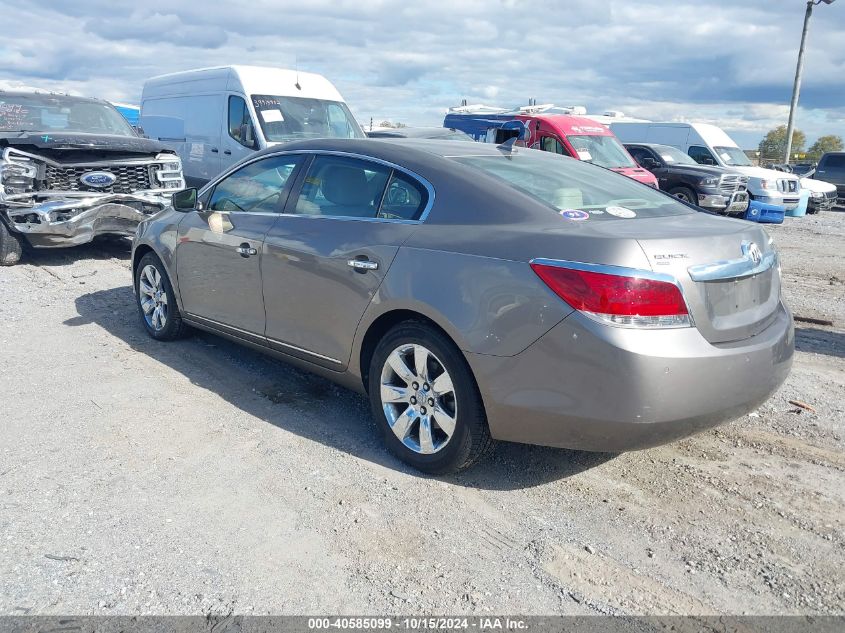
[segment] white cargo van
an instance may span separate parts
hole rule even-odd
[[[797,208],[800,197],[800,181],[795,175],[753,166],[748,158],[731,137],[718,127],[709,124],[693,123],[619,121],[609,124],[612,130],[622,143],[655,143],[673,146],[685,152],[700,164],[717,165],[739,171],[749,177],[748,190],[754,200],[782,206],[787,210]]]
[[[200,186],[234,163],[258,149],[297,139],[323,137],[364,138],[364,133],[335,87],[322,75],[275,68],[248,66],[227,66],[193,70],[154,77],[146,81],[143,87],[139,124],[146,136],[161,141],[178,152],[182,160],[185,179],[189,186]]]

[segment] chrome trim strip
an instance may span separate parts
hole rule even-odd
[[[267,338],[269,342],[312,356],[340,365],[343,365],[342,361],[338,360],[334,358],[310,351],[275,339]]]
[[[230,330],[247,335],[253,338],[276,344],[293,350],[302,353],[318,358],[332,362],[339,365],[343,365],[342,361],[320,354],[280,341],[217,321],[186,312],[184,314],[187,319],[206,323],[224,330]]]
[[[761,257],[760,263],[755,263],[750,254],[731,260],[722,260],[706,264],[692,266],[687,269],[692,280],[698,282],[713,281],[742,278],[760,274],[774,267],[777,262],[777,256],[774,251],[770,251]]]
[[[424,186],[428,194],[427,203],[418,220],[399,220],[387,218],[364,218],[341,216],[331,216],[300,214],[278,213],[273,215],[285,217],[307,217],[351,220],[388,222],[406,224],[421,224],[426,220],[433,206],[435,198],[435,190],[429,181],[415,172],[397,164],[370,155],[332,150],[306,149],[299,150],[282,150],[266,153],[253,157],[246,161],[238,163],[199,189],[197,196],[199,198],[224,179],[239,169],[260,160],[271,157],[287,155],[329,155],[353,158],[374,162],[397,170],[411,177]]]
[[[688,323],[676,326],[661,326],[668,329],[672,327],[695,327],[695,322],[683,287],[677,278],[672,275],[649,270],[610,265],[541,258],[530,259],[529,264],[537,264],[584,271],[658,281],[674,284],[680,292],[687,309]],[[577,311],[589,318],[597,322],[615,327],[626,327],[639,328],[639,326],[632,326],[613,323],[594,317],[591,313],[584,311]]]

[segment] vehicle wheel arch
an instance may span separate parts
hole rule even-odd
[[[151,252],[155,252],[153,248],[146,244],[142,244],[137,246],[133,253],[132,263],[131,265],[132,275],[133,281],[135,277],[137,272],[137,268],[141,260],[147,253]]]
[[[450,340],[463,355],[465,348],[454,334],[449,330],[453,328],[445,327],[436,319],[419,311],[407,308],[394,308],[380,314],[367,324],[366,329],[360,339],[360,343],[356,359],[358,363],[358,372],[362,380],[364,392],[368,393],[370,363],[379,340],[389,331],[400,323],[411,321],[423,323],[437,330]]]

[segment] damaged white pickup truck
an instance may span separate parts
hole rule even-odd
[[[45,93],[0,91],[0,266],[18,263],[25,244],[37,248],[62,247],[88,243],[97,235],[110,234],[133,236],[139,222],[169,205],[172,193],[185,187],[180,158],[160,143],[140,137],[122,116],[107,101]]]

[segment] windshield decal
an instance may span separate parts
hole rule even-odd
[[[259,111],[264,121],[269,123],[279,121],[284,121],[284,117],[280,109],[267,109],[265,110],[261,110]]]
[[[617,206],[610,206],[605,209],[607,213],[616,217],[623,218],[635,218],[637,213],[632,210],[625,207]]]
[[[579,159],[583,161],[591,161],[592,157],[591,153],[587,150],[576,150],[578,155]]]
[[[568,209],[560,211],[560,215],[566,219],[576,221],[580,221],[589,219],[589,215],[586,211],[575,209]]]

